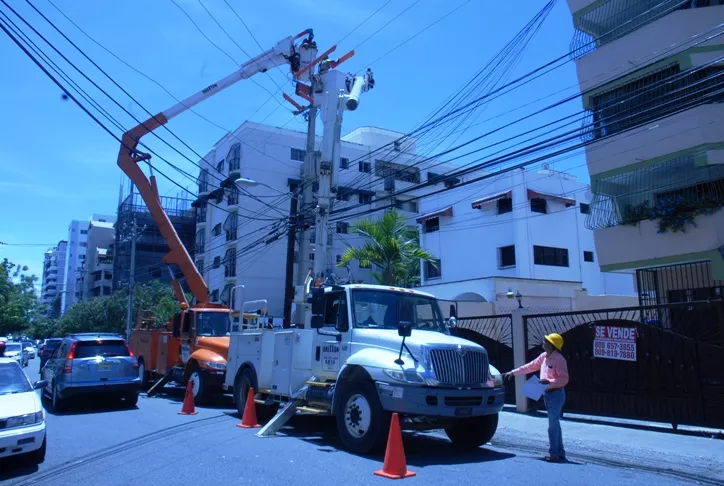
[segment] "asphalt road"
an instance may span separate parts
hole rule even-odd
[[[136,409],[126,410],[102,405],[78,404],[61,415],[47,414],[48,448],[46,461],[38,467],[16,459],[0,464],[0,480],[4,485],[69,483],[94,485],[173,484],[190,481],[264,485],[290,482],[320,485],[345,485],[383,483],[388,480],[372,475],[382,464],[383,457],[360,457],[341,451],[334,425],[328,418],[297,417],[276,438],[256,438],[256,431],[238,428],[239,419],[233,411],[230,398],[224,396],[213,407],[197,408],[198,416],[182,416],[177,414],[181,407],[182,389],[150,399],[142,396]],[[548,464],[541,460],[538,452],[521,443],[521,447],[486,447],[470,453],[460,453],[444,438],[436,434],[405,434],[404,442],[408,468],[418,474],[407,482],[432,485],[461,483],[512,484],[601,485],[646,483],[661,486],[689,483],[643,471],[573,461],[566,464]],[[32,381],[38,379],[39,360],[34,359],[26,370]]]

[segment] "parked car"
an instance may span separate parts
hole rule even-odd
[[[53,352],[56,346],[62,342],[64,338],[50,338],[45,340],[41,346],[39,354],[40,358],[40,373],[42,378],[42,371],[43,367]]]
[[[122,336],[115,334],[82,333],[69,335],[53,350],[42,371],[42,376],[48,384],[42,393],[51,400],[53,411],[60,411],[71,399],[84,395],[96,396],[101,395],[115,397],[124,401],[127,406],[131,407],[137,404],[141,381],[138,370],[138,363],[130,347]]]
[[[6,343],[5,354],[4,352],[5,357],[11,358],[15,360],[23,367],[27,367],[29,359],[28,354],[25,350],[20,342],[16,342],[8,341]]]
[[[32,342],[30,341],[24,341],[22,344],[24,348],[28,355],[28,359],[34,359],[36,356],[36,350]]]
[[[28,455],[35,463],[43,463],[46,453],[46,428],[44,410],[40,399],[35,390],[45,387],[46,383],[41,380],[32,385],[18,362],[12,358],[0,357],[0,458],[21,455]]]

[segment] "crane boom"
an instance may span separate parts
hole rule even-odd
[[[118,165],[136,186],[170,251],[162,259],[168,265],[177,265],[186,279],[197,304],[207,304],[209,297],[208,286],[179,237],[161,203],[155,176],[148,178],[138,164],[151,158],[150,154],[136,150],[141,138],[167,123],[171,119],[238,82],[281,65],[289,65],[293,75],[314,62],[317,51],[312,29],[308,29],[295,36],[290,36],[277,43],[273,48],[246,62],[236,71],[124,133],[117,161]],[[174,277],[173,284],[175,294],[180,303],[188,304],[179,282]],[[307,36],[298,48],[294,41]]]

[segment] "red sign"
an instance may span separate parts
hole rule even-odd
[[[632,328],[605,326],[595,326],[593,357],[619,360],[636,361],[637,351],[636,340],[637,336],[637,332],[636,328]]]

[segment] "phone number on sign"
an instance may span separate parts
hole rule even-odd
[[[599,357],[626,360],[636,360],[636,344],[631,343],[609,342],[598,340],[594,340],[594,357]]]

